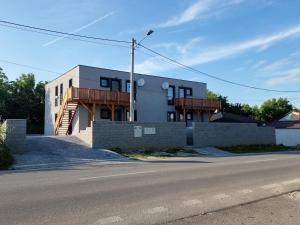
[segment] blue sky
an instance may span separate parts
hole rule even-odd
[[[132,36],[139,40],[149,28],[156,31],[142,43],[146,46],[202,71],[233,81],[264,88],[284,90],[300,90],[300,2],[296,0],[283,1],[269,0],[163,0],[129,0],[125,1],[119,0],[72,1],[68,0],[54,1],[46,0],[42,1],[2,0],[0,19],[30,25],[80,34],[126,40],[131,40]],[[28,65],[62,73],[79,64],[122,70],[128,70],[130,61],[129,49],[99,44],[81,42],[62,38],[58,39],[54,37],[12,29],[7,27],[0,26],[0,64],[10,79],[14,79],[22,73],[33,72],[38,80],[53,80],[57,75],[52,73],[44,72],[7,63],[5,60]],[[265,100],[274,97],[287,97],[295,106],[300,107],[300,93],[272,93],[248,89],[230,85],[187,71],[144,53],[141,48],[136,51],[136,71],[144,73],[206,82],[209,89],[215,92],[229,97],[230,101],[254,104],[259,104]]]

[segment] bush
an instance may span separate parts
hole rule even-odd
[[[0,170],[3,169],[7,169],[14,163],[14,159],[8,148],[3,144],[0,144]]]

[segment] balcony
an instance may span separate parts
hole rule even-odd
[[[213,111],[217,109],[220,110],[221,108],[221,102],[219,101],[203,99],[189,98],[179,98],[175,99],[175,107],[179,109],[204,110],[208,110]]]
[[[123,92],[118,92],[101,90],[84,88],[79,88],[73,87],[68,89],[67,94],[67,102],[75,102],[88,104],[92,103],[99,104],[113,105],[120,106],[124,106],[126,107],[130,105],[130,97],[129,93]]]

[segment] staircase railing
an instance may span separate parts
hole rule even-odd
[[[58,130],[62,119],[63,117],[64,111],[68,103],[69,97],[70,97],[72,92],[72,88],[69,88],[65,94],[60,108],[58,112],[54,127],[55,135],[59,134],[58,133]]]

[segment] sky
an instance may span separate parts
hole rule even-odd
[[[228,97],[231,102],[247,103],[251,105],[259,105],[269,98],[287,97],[296,107],[300,107],[300,0],[163,0],[109,0],[84,0],[79,1],[63,0],[58,1],[42,0],[1,0],[1,10],[0,19],[17,23],[77,34],[84,35],[130,41],[133,37],[137,40],[141,40],[150,28],[155,32],[143,41],[144,45],[195,69],[232,81],[262,88],[281,90],[299,90],[298,93],[281,93],[260,91],[236,86],[206,77],[166,62],[141,48],[137,48],[135,58],[135,72],[205,82],[209,90]],[[49,81],[79,64],[128,71],[130,63],[130,53],[129,44],[123,43],[115,47],[99,41],[86,42],[25,31],[3,26],[0,22],[0,65],[10,80],[15,80],[21,73],[35,73],[37,81]],[[29,65],[35,68],[25,67],[16,64]],[[46,71],[34,69],[40,68]]]

